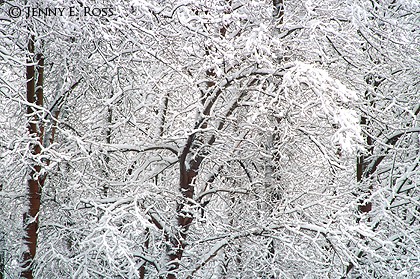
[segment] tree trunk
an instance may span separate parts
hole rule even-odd
[[[198,174],[199,168],[203,158],[199,156],[189,162],[189,164],[186,164],[187,156],[191,149],[195,136],[191,134],[180,158],[180,190],[184,199],[177,204],[177,221],[179,229],[178,235],[171,238],[171,243],[172,249],[169,253],[170,265],[167,279],[175,279],[176,277],[174,271],[178,270],[181,259],[183,255],[186,244],[187,232],[193,220],[193,213],[187,208],[193,205],[192,202],[194,195],[194,180]]]
[[[21,278],[33,278],[33,261],[35,257],[38,237],[39,217],[40,204],[42,187],[44,186],[45,176],[41,174],[42,167],[39,162],[34,162],[29,167],[29,173],[27,181],[28,189],[28,209],[23,215],[24,242],[25,248],[23,252],[21,265],[22,269],[21,274]],[[43,128],[42,121],[37,114],[37,112],[33,105],[43,107],[43,75],[44,59],[42,54],[38,54],[34,60],[34,36],[31,36],[28,43],[28,55],[26,71],[27,87],[27,102],[28,132],[36,141],[30,145],[32,157],[35,157],[41,154],[41,150],[43,134]]]
[[[368,153],[367,155],[363,154],[359,154],[357,158],[356,169],[356,175],[357,183],[363,187],[363,180],[370,178],[371,172],[367,168],[370,158],[373,153],[373,139],[369,133],[369,122],[367,116],[363,115],[361,116],[360,125],[368,131],[366,134],[366,142]],[[372,201],[365,201],[364,193],[368,194],[368,196],[371,196],[373,189],[371,184],[368,189],[362,189],[362,198],[359,202],[358,208],[359,212],[363,214],[367,214],[372,211]],[[354,263],[348,263],[346,270],[346,275],[348,275],[354,267]],[[358,260],[363,256],[363,252],[361,251],[357,255]],[[367,92],[366,91],[365,96],[366,101],[370,100]],[[368,102],[370,106],[374,106],[374,104],[371,100],[370,102]],[[355,222],[360,223],[360,218],[357,218]],[[380,83],[373,83],[376,88]],[[366,238],[362,235],[360,235],[361,240]],[[371,83],[369,79],[366,79],[367,83],[370,84]],[[370,221],[370,218],[367,219]]]

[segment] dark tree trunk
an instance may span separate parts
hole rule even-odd
[[[29,174],[27,179],[28,191],[28,210],[23,214],[24,242],[25,248],[22,257],[22,266],[21,278],[33,279],[33,263],[36,253],[38,234],[41,193],[45,180],[45,175],[41,175],[42,166],[38,163],[34,162],[29,168]],[[43,128],[42,121],[38,115],[33,105],[43,107],[43,73],[44,59],[42,54],[38,54],[35,59],[34,54],[34,35],[29,39],[28,46],[28,55],[26,71],[27,85],[27,96],[28,132],[36,141],[30,145],[31,153],[34,157],[41,154],[41,150],[43,135]]]
[[[356,177],[358,183],[362,183],[364,177],[368,178],[369,174],[366,173],[367,164],[369,153],[368,155],[360,154],[357,159]],[[365,202],[361,200],[358,208],[361,213],[367,213],[371,211],[372,209],[372,203],[370,202]],[[366,142],[367,143],[369,152],[372,147],[373,142],[371,136],[367,135]],[[362,115],[360,123],[362,127],[366,127],[367,129],[368,122],[366,117]],[[372,189],[370,188],[368,189],[369,193],[370,193]]]
[[[369,135],[369,126],[370,124],[367,117],[364,115],[361,116],[360,125],[368,131],[366,134],[366,142],[368,154],[361,154],[357,157],[356,170],[356,175],[357,183],[363,188],[363,180],[370,178],[374,171],[368,169],[368,165],[371,160],[370,156],[373,154],[374,142],[373,138]],[[372,211],[372,201],[365,201],[366,199],[363,194],[368,194],[366,195],[371,196],[373,189],[371,184],[368,189],[361,189],[362,199],[359,200],[358,211],[362,214],[367,214]],[[349,274],[354,267],[354,263],[349,263],[346,269],[346,275]],[[371,83],[371,80],[367,79],[367,83],[372,85],[376,88],[380,83]],[[357,255],[358,260],[363,256],[363,252],[361,251]],[[369,101],[368,91],[367,93],[366,91],[365,96],[366,101]],[[374,102],[370,100],[369,105],[373,107],[374,106]],[[355,222],[360,223],[360,218],[357,218]],[[366,238],[362,235],[360,235],[361,240]],[[367,219],[370,221],[370,218]]]
[[[179,269],[179,264],[182,258],[186,244],[187,232],[193,220],[193,213],[187,208],[193,205],[191,202],[194,196],[194,181],[197,176],[203,158],[199,156],[189,162],[189,164],[186,163],[188,153],[192,151],[191,150],[195,136],[191,134],[180,158],[180,180],[179,184],[181,193],[183,198],[177,205],[177,221],[179,229],[179,234],[171,238],[171,243],[172,249],[169,253],[169,257],[170,263],[169,272],[167,276],[168,279],[176,279],[175,271]]]

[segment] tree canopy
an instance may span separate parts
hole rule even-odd
[[[30,1],[0,1],[0,278],[360,278],[415,278],[419,276],[420,237],[419,216],[420,104],[419,81],[420,34],[418,1],[389,0],[255,1],[230,0],[168,1],[81,1],[68,2]]]

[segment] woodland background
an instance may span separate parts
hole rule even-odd
[[[416,0],[292,1],[284,0],[262,1],[223,0],[135,1],[28,1],[2,1],[0,10],[0,278],[416,278],[420,277],[420,170],[419,84],[420,68],[420,3]],[[14,18],[8,14],[10,7],[61,7],[66,8],[112,7],[112,16],[21,16]]]

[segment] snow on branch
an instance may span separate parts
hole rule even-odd
[[[345,151],[351,151],[357,148],[358,143],[362,142],[361,133],[361,129],[359,123],[358,116],[355,110],[351,109],[352,102],[357,100],[356,92],[350,90],[338,80],[331,77],[325,70],[319,69],[309,64],[301,62],[295,62],[293,66],[286,71],[283,78],[281,86],[287,100],[295,100],[296,104],[303,101],[298,98],[307,99],[311,91],[314,96],[316,105],[324,115],[330,119],[335,123],[338,124],[338,128],[333,137],[332,140],[339,143]]]
[[[170,151],[176,155],[178,156],[178,151],[176,147],[171,145],[159,145],[144,147],[140,147],[136,145],[128,144],[106,144],[102,143],[101,145],[110,148],[107,152],[131,152],[129,151],[138,152],[144,152],[158,150],[166,150]]]

